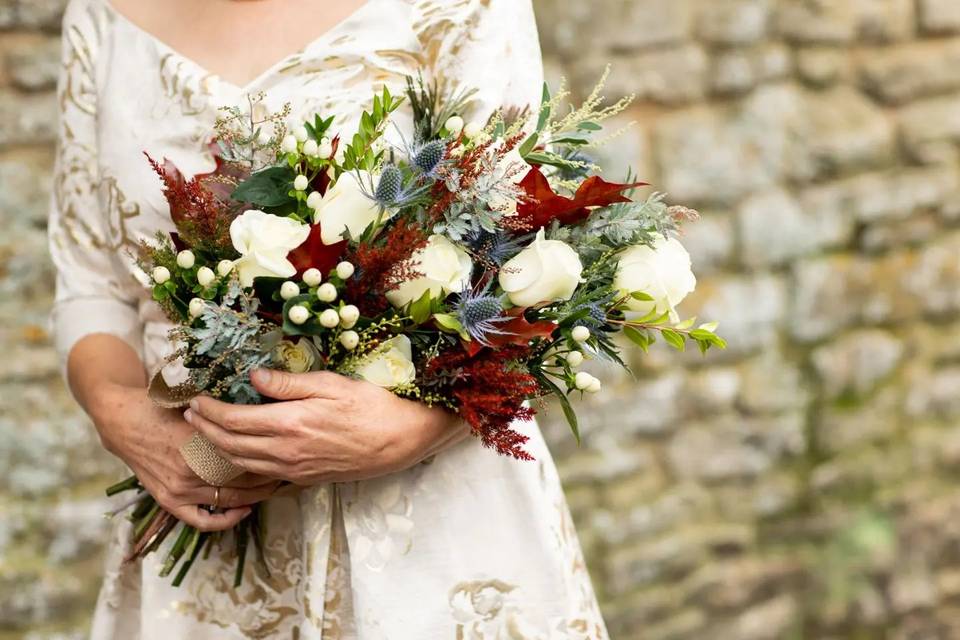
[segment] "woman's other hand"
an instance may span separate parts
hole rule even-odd
[[[155,498],[162,508],[182,521],[203,531],[229,530],[250,513],[249,506],[269,498],[280,484],[274,480],[247,474],[221,488],[218,503],[220,511],[211,514],[204,506],[215,503],[215,488],[203,482],[186,464],[179,450],[196,430],[184,421],[180,411],[159,409],[147,396],[146,389],[116,385],[102,390],[93,404],[91,413],[106,449],[123,460],[133,471],[147,491]]]
[[[232,463],[255,474],[285,480],[301,486],[372,478],[408,468],[464,438],[470,430],[450,412],[400,397],[368,382],[355,380],[330,372],[294,374],[279,371],[259,370],[252,375],[253,384],[264,395],[282,402],[252,406],[232,405],[207,397],[195,398],[184,418],[221,450]]]

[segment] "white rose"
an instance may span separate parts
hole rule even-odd
[[[429,237],[427,245],[413,254],[410,259],[418,264],[413,268],[423,275],[414,279],[403,282],[399,287],[386,294],[387,299],[396,307],[401,307],[420,298],[429,290],[431,297],[438,297],[442,294],[459,293],[469,286],[473,267],[472,260],[467,253],[444,236],[433,235]]]
[[[541,229],[532,243],[501,267],[499,278],[500,285],[514,305],[521,307],[529,307],[540,303],[566,300],[570,299],[581,281],[582,264],[575,250],[562,241],[545,239],[544,229]]]
[[[317,358],[317,353],[315,348],[305,339],[301,339],[296,344],[285,340],[280,342],[275,349],[275,359],[288,371],[292,373],[305,373],[311,370],[315,363]]]
[[[273,276],[289,278],[296,274],[296,268],[287,258],[288,253],[305,242],[310,232],[310,226],[286,217],[282,217],[256,210],[248,210],[239,216],[231,223],[230,230],[231,239],[234,247],[241,256],[234,264],[242,286],[249,287],[257,276]]]
[[[361,378],[378,386],[389,389],[413,382],[416,375],[415,367],[412,361],[412,348],[409,338],[404,335],[399,335],[384,342],[374,354],[362,362],[356,369],[356,374]]]
[[[696,279],[691,269],[691,260],[689,254],[680,242],[674,238],[664,238],[660,236],[652,248],[645,245],[640,245],[628,248],[621,255],[613,283],[623,297],[635,292],[642,292],[652,297],[654,301],[643,301],[630,298],[626,304],[628,308],[641,314],[646,314],[654,310],[661,313],[668,311],[675,322],[678,317],[675,308],[685,297],[695,289]]]
[[[321,224],[321,240],[326,246],[342,241],[344,231],[349,231],[351,237],[356,238],[381,215],[379,205],[365,195],[361,189],[356,172],[342,174],[333,186],[327,190],[315,211],[314,222]],[[366,183],[371,183],[370,173],[361,170],[359,179]],[[384,217],[388,216],[390,212],[385,212]]]

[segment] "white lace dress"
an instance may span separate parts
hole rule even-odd
[[[158,554],[139,564],[122,564],[131,531],[122,518],[115,527],[92,631],[94,640],[190,640],[248,638],[319,639],[594,639],[607,637],[554,465],[535,425],[528,425],[529,449],[537,462],[524,463],[496,455],[471,438],[415,468],[375,480],[320,486],[268,502],[267,573],[250,561],[241,588],[232,588],[233,557],[231,543],[196,564],[181,588],[158,576]],[[60,140],[50,221],[51,251],[59,273],[54,319],[59,349],[64,356],[84,334],[117,334],[136,348],[151,369],[167,355],[167,324],[142,285],[128,249],[172,226],[159,183],[142,154],[171,158],[187,175],[213,168],[205,147],[220,105],[247,105],[247,94],[265,92],[265,105],[278,111],[288,101],[295,108],[291,120],[317,113],[338,114],[337,127],[349,132],[375,89],[385,84],[401,95],[405,76],[422,69],[478,87],[477,116],[484,116],[500,104],[535,104],[542,83],[542,64],[530,0],[373,0],[297,54],[286,57],[243,88],[226,82],[168,47],[112,9],[106,0],[71,0],[64,21]]]

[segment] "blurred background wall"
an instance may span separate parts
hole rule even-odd
[[[682,310],[720,321],[728,351],[676,358],[659,348],[635,363],[637,380],[606,374],[607,390],[583,407],[584,446],[574,447],[556,411],[545,419],[614,640],[960,639],[960,329],[960,0],[536,0],[550,77],[567,77],[576,96],[587,93],[608,62],[614,66],[607,97],[636,93],[638,101],[615,125],[636,124],[602,151],[605,159],[632,166],[673,201],[698,207],[704,215],[684,236],[700,274],[699,290]],[[97,590],[105,509],[100,488],[120,474],[68,398],[45,327],[53,279],[45,254],[44,221],[52,151],[60,0],[0,0],[0,640],[80,639]]]

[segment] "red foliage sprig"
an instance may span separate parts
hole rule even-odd
[[[176,227],[179,238],[175,238],[176,243],[220,255],[228,255],[233,252],[229,231],[230,224],[239,212],[241,205],[231,200],[229,196],[235,184],[246,177],[236,167],[224,161],[217,151],[215,145],[211,144],[217,166],[212,172],[195,175],[188,180],[170,160],[166,159],[162,165],[145,152],[151,166],[164,183],[164,195],[169,205],[171,218]]]
[[[519,365],[530,357],[530,347],[510,346],[496,350],[486,349],[473,356],[459,349],[451,349],[430,360],[425,367],[425,378],[438,377],[454,381],[445,385],[457,405],[459,414],[470,426],[473,433],[480,438],[483,445],[494,449],[500,454],[512,456],[520,460],[533,460],[532,456],[522,448],[530,438],[512,429],[512,424],[517,421],[529,421],[537,412],[524,404],[528,399],[541,396],[544,392],[535,378]]]
[[[382,237],[375,243],[362,243],[354,247],[345,258],[356,266],[356,274],[347,284],[347,298],[351,300],[365,316],[374,316],[384,311],[389,304],[384,295],[406,281],[419,277],[421,273],[416,270],[417,264],[412,259],[413,253],[427,245],[429,233],[410,219],[399,219],[386,229]]]

